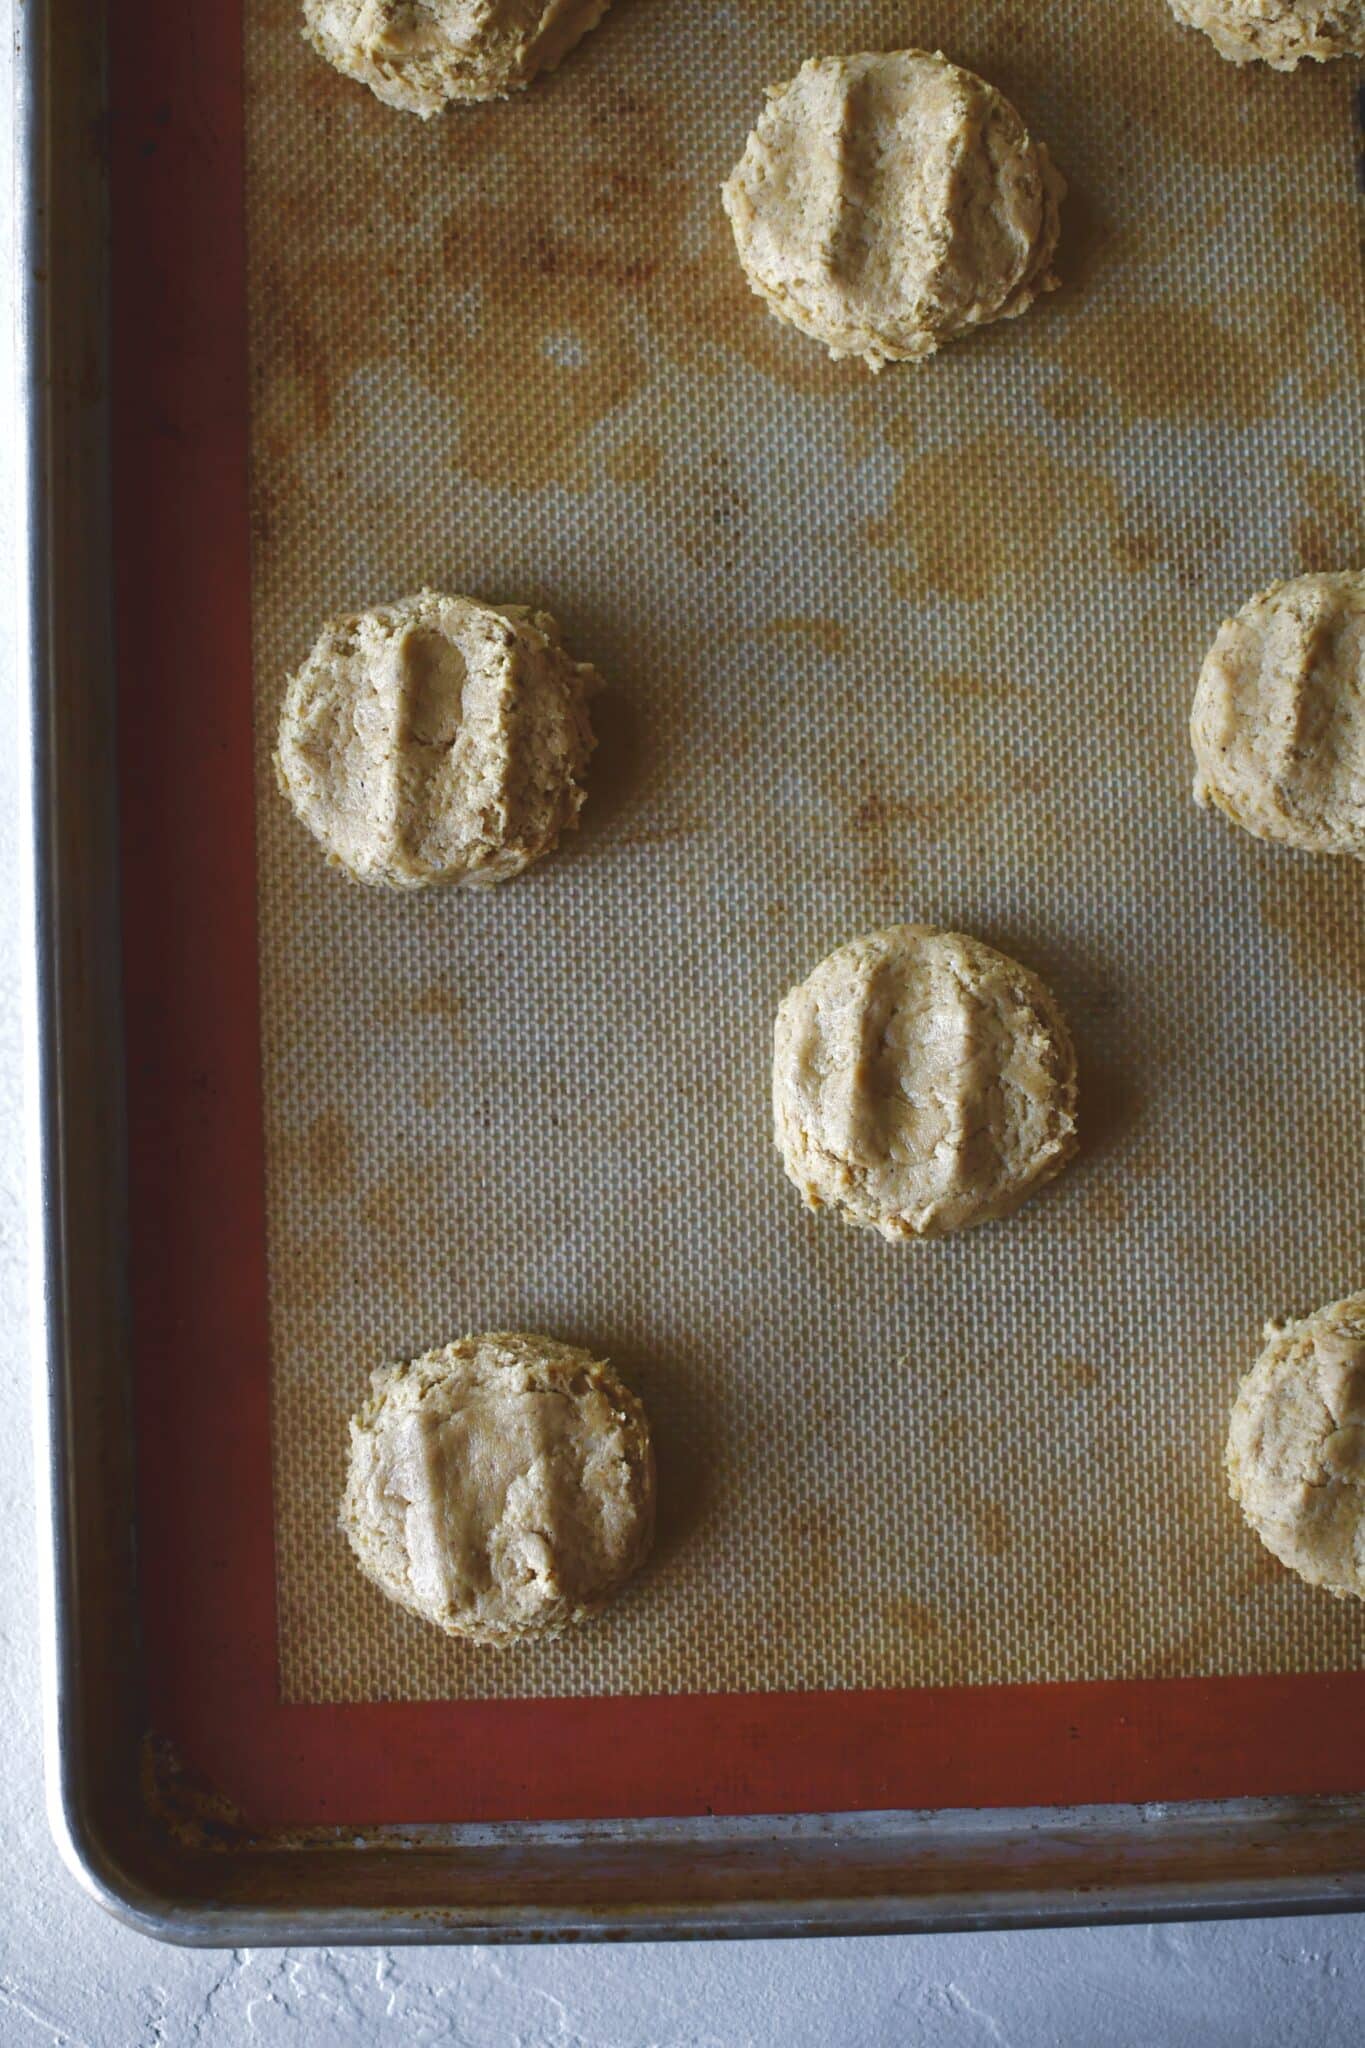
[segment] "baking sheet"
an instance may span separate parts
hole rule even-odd
[[[1264,1315],[1302,1311],[1361,1283],[1361,896],[1356,870],[1257,846],[1192,810],[1185,722],[1197,661],[1223,613],[1274,576],[1360,559],[1362,314],[1347,67],[1287,80],[1225,67],[1154,0],[1076,0],[1042,27],[1003,4],[752,8],[623,0],[557,75],[518,101],[421,126],[330,74],[298,41],[294,0],[250,0],[247,40],[258,870],[281,1683],[287,1701],[855,1688],[1357,1668],[1361,1617],[1302,1588],[1258,1549],[1221,1491],[1225,1412]],[[777,327],[743,287],[716,195],[771,82],[820,50],[940,45],[1010,94],[1069,176],[1057,295],[1021,320],[876,380]],[[425,1631],[362,1583],[334,1526],[349,1413],[373,1364],[484,1326],[543,1328],[610,1354],[645,1395],[660,1439],[663,1520],[657,1562],[617,1610],[566,1642],[496,1658]],[[609,680],[583,833],[556,860],[502,890],[390,902],[328,873],[277,797],[267,763],[282,680],[329,612],[431,583],[548,606]],[[1039,968],[1067,1010],[1082,1058],[1084,1157],[1012,1222],[903,1252],[802,1212],[771,1151],[765,1086],[772,1013],[784,989],[845,936],[907,917],[970,928]]]

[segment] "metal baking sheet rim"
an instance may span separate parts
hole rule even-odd
[[[150,1813],[139,1791],[143,1724],[134,1600],[133,1473],[129,1405],[115,793],[107,770],[113,703],[108,482],[107,183],[103,41],[75,0],[35,0],[19,16],[15,74],[27,550],[20,642],[26,664],[34,949],[26,1012],[45,1747],[50,1824],[65,1860],[85,1889],[116,1916],[152,1937],[191,1944],[761,1936],[1053,1925],[1365,1908],[1365,1799],[1236,1800],[1167,1805],[537,1824],[329,1831],[187,1848]]]

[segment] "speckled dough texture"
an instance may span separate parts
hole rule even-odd
[[[1169,0],[1173,11],[1180,22],[1205,31],[1223,57],[1240,64],[1261,60],[1277,70],[1293,70],[1305,59],[1324,61],[1344,56],[1365,54],[1365,0]]]
[[[302,668],[288,681],[274,762],[282,792],[333,863],[363,882],[405,889],[460,882],[490,883],[509,879],[554,849],[563,830],[574,825],[586,794],[583,779],[593,740],[586,699],[601,681],[591,667],[568,658],[552,617],[520,607],[494,607],[428,590],[386,606],[328,621]]]
[[[787,1173],[812,1208],[832,1208],[849,1223],[872,1228],[893,1243],[933,1236],[1008,1215],[1068,1160],[1076,1145],[1076,1061],[1069,1034],[1054,1000],[1032,972],[970,936],[901,925],[853,940],[829,956],[781,1003],[774,1033],[773,1102],[776,1141]]]
[[[1022,311],[1057,282],[1051,268],[1065,183],[1008,101],[989,84],[938,54],[908,50],[808,60],[791,82],[770,89],[768,102],[722,194],[742,267],[752,289],[778,318],[825,345],[832,358],[859,357],[871,368],[931,354],[955,335]]]
[[[599,20],[609,0],[303,0],[304,33],[315,50],[340,73],[365,85],[386,105],[429,119],[453,102],[497,100],[528,84],[539,71],[552,68]]]
[[[1341,1597],[1365,1597],[1365,1295],[1357,1295],[1326,1306],[1301,1322],[1266,1328],[1267,1347],[1241,1384],[1232,1416],[1226,1454],[1232,1493],[1266,1548],[1309,1583]]]
[[[1195,801],[1218,809],[1255,836],[1313,852],[1365,857],[1365,571],[1308,575],[1270,587],[1223,625],[1201,671],[1190,722],[1196,762]]]
[[[1251,1310],[1332,1299],[1365,1245],[1362,889],[1358,863],[1296,857],[1215,824],[1188,800],[1190,696],[1218,621],[1271,578],[1365,561],[1365,346],[1348,66],[1227,67],[1158,0],[1066,0],[1046,16],[990,0],[869,0],[847,21],[811,0],[633,0],[531,94],[429,124],[397,116],[316,59],[297,32],[298,0],[248,0],[246,11],[257,878],[281,1697],[292,1702],[933,1687],[1343,1669],[1361,1657],[1360,1603],[1311,1597],[1249,1537],[1216,1479]],[[1067,288],[922,366],[874,379],[768,317],[746,285],[718,194],[774,82],[816,50],[899,48],[941,47],[1007,95],[1073,181],[1058,256]],[[495,1657],[375,1595],[335,1527],[363,1372],[463,1330],[544,1330],[613,1362],[646,1404],[659,1453],[659,1532],[646,1579],[596,1624]],[[424,586],[544,607],[606,678],[579,832],[509,888],[386,892],[341,885],[274,786],[281,687],[333,611]],[[1082,1142],[1074,1160],[1006,1222],[898,1249],[803,1206],[772,1146],[773,1021],[783,994],[842,939],[909,920],[975,934],[1041,977],[1075,1037]]]
[[[448,1633],[482,1645],[507,1646],[527,1637],[552,1636],[596,1613],[644,1560],[653,1534],[655,1462],[643,1406],[606,1364],[580,1349],[526,1333],[492,1333],[459,1339],[410,1363],[383,1368],[373,1375],[370,1399],[350,1421],[350,1464],[340,1522],[361,1569],[389,1598]]]

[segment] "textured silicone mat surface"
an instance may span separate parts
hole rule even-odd
[[[1302,1588],[1259,1550],[1222,1491],[1225,1412],[1267,1315],[1301,1312],[1362,1284],[1365,950],[1359,870],[1253,844],[1189,803],[1188,702],[1201,653],[1224,613],[1276,575],[1361,560],[1364,332],[1349,66],[1287,78],[1233,70],[1153,0],[819,6],[622,0],[558,73],[513,102],[420,125],[331,74],[300,42],[295,0],[247,6],[258,840],[282,1680],[291,1700],[887,1686],[1332,1669],[1361,1663],[1363,1615]],[[776,325],[742,284],[716,194],[772,82],[818,51],[940,46],[1009,93],[1071,180],[1059,259],[1065,288],[1021,320],[877,380]],[[649,1402],[662,1454],[658,1559],[618,1609],[568,1642],[501,1656],[448,1644],[362,1583],[335,1528],[348,1416],[374,1364],[482,1327],[538,1327],[610,1354]],[[329,873],[276,794],[268,762],[282,682],[327,614],[426,584],[548,606],[609,679],[583,832],[557,858],[506,888],[391,901]],[[1083,1157],[1012,1222],[902,1251],[803,1212],[770,1147],[767,1078],[772,1013],[783,991],[846,936],[907,917],[969,928],[1038,968],[1066,1008],[1082,1058]]]

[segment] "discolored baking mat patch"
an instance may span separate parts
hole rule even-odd
[[[1321,1670],[1361,1663],[1362,1616],[1297,1586],[1241,1528],[1220,1476],[1225,1413],[1264,1316],[1302,1311],[1363,1284],[1365,935],[1359,871],[1254,845],[1191,807],[1186,717],[1199,657],[1223,615],[1274,576],[1361,559],[1364,329],[1348,66],[1286,78],[1224,65],[1157,0],[1073,0],[1043,26],[1003,0],[844,6],[621,0],[558,73],[515,101],[421,125],[330,73],[299,40],[295,0],[250,0],[248,15],[252,436],[260,913],[281,1667],[291,1701],[818,1688]],[[1009,93],[1070,179],[1056,294],[1020,320],[876,380],[776,325],[742,284],[717,196],[770,83],[818,51],[940,46]],[[611,1356],[649,1402],[660,1445],[663,1522],[656,1563],[615,1611],[568,1641],[502,1656],[454,1646],[389,1606],[358,1577],[335,1525],[349,1415],[373,1365],[483,1327],[540,1328]],[[329,612],[423,586],[547,605],[609,679],[583,832],[553,861],[504,889],[391,901],[328,872],[275,793],[268,760],[282,683]],[[960,925],[1030,962],[1064,1003],[1082,1056],[1084,1156],[1015,1220],[903,1252],[802,1213],[769,1143],[766,1064],[776,1002],[836,942],[902,918]]]

